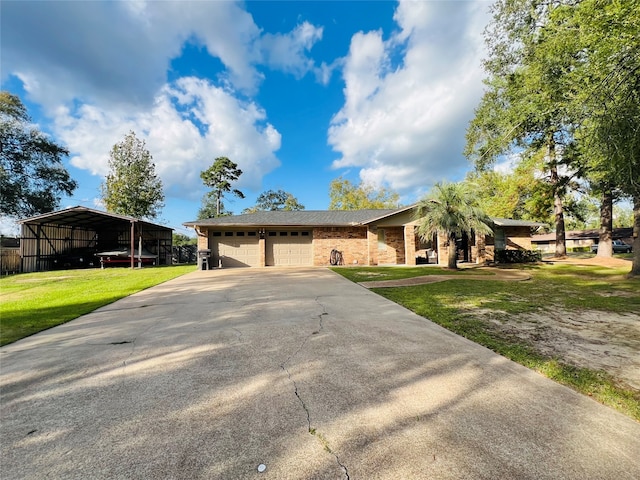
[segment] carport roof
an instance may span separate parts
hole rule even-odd
[[[77,206],[23,219],[17,222],[21,224],[44,225],[62,225],[94,229],[102,229],[125,223],[129,224],[133,222],[146,228],[154,230],[173,230],[172,228],[143,221],[133,217],[115,214],[96,210],[81,206]]]

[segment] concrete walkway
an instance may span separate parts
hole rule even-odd
[[[616,412],[467,341],[325,269],[238,269],[193,273],[122,300],[79,319],[0,349],[0,404],[1,474],[3,479],[43,478],[100,479],[494,479],[640,479],[640,424]]]

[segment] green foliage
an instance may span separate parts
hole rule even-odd
[[[399,194],[385,188],[375,188],[370,185],[361,184],[357,185],[352,184],[349,180],[340,177],[331,181],[329,195],[330,199],[329,210],[348,210],[371,209],[390,209],[397,208],[399,203]]]
[[[110,153],[109,166],[110,170],[101,186],[102,199],[107,211],[133,217],[155,219],[164,205],[164,195],[161,179],[155,174],[155,168],[150,152],[146,149],[144,141],[137,138],[134,132],[130,131],[121,142],[115,144]]]
[[[540,262],[542,258],[541,252],[530,250],[497,250],[495,253],[495,261],[498,263],[531,263]]]
[[[492,234],[491,220],[479,206],[477,196],[470,183],[437,183],[429,194],[419,202],[416,216],[419,220],[418,231],[419,235],[426,241],[430,240],[434,235],[441,233],[447,235],[449,248],[448,267],[453,269],[457,268],[457,253],[455,247],[456,238],[466,234],[471,236],[473,232],[480,234]]]
[[[203,206],[198,215],[198,219],[218,217],[225,214],[222,199],[227,192],[239,198],[245,198],[244,194],[239,190],[232,187],[232,182],[237,181],[242,174],[242,170],[238,168],[238,165],[226,157],[217,157],[214,161],[211,167],[206,170],[202,171],[200,175],[205,186],[211,188],[211,192],[207,193],[203,200]]]
[[[633,211],[631,208],[619,205],[614,205],[613,210],[613,228],[620,228],[631,227],[633,224]]]
[[[192,271],[194,266],[154,267],[134,270],[122,268],[58,271],[23,274],[0,278],[0,345],[10,343],[48,328],[64,323],[124,297]]]
[[[551,191],[555,228],[560,236],[555,249],[558,256],[565,255],[563,200],[573,176],[580,171],[579,157],[574,144],[574,132],[577,124],[572,102],[567,97],[568,75],[578,62],[575,36],[559,36],[549,27],[549,14],[560,2],[551,5],[544,0],[500,0],[493,5],[493,20],[485,33],[489,56],[485,63],[487,89],[468,129],[465,153],[475,164],[478,169],[486,169],[503,154],[516,154],[524,158],[543,158],[545,178]]]
[[[243,210],[243,213],[254,213],[260,211],[299,211],[305,209],[304,205],[300,204],[298,200],[291,194],[280,189],[276,191],[270,190],[264,192],[256,199],[256,206]]]
[[[77,183],[72,179],[61,161],[69,154],[68,150],[48,139],[45,135],[32,125],[26,109],[19,98],[4,90],[0,94],[0,214],[15,217],[25,217],[50,212],[59,207],[62,195],[71,195],[77,187]]]
[[[176,246],[197,245],[197,238],[188,236],[184,234],[176,233],[172,233],[172,245]]]
[[[541,162],[536,162],[534,158],[520,162],[512,173],[503,173],[492,170],[478,170],[470,172],[464,181],[471,183],[475,191],[479,206],[489,215],[493,217],[531,220],[543,222],[551,222],[551,214],[553,206],[553,196],[548,183],[541,179]]]

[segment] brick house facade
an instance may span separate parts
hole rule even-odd
[[[184,225],[195,229],[198,235],[198,249],[211,255],[209,264],[215,266],[326,266],[330,264],[332,250],[340,251],[344,265],[415,265],[419,259],[446,264],[448,247],[446,237],[440,234],[430,242],[424,242],[417,234],[419,219],[415,219],[415,205],[394,210],[259,212],[243,215],[222,217],[185,223]],[[494,219],[494,235],[465,237],[457,242],[459,260],[475,263],[484,263],[493,259],[495,249],[531,249],[531,228],[542,224],[504,219]]]

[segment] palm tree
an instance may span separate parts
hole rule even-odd
[[[470,235],[474,232],[484,234],[492,233],[491,220],[479,207],[477,201],[470,184],[462,182],[456,183],[438,182],[425,198],[420,201],[417,210],[417,217],[420,221],[417,231],[423,240],[429,240],[439,232],[445,233],[448,239],[448,268],[457,270],[456,238],[465,234]]]

